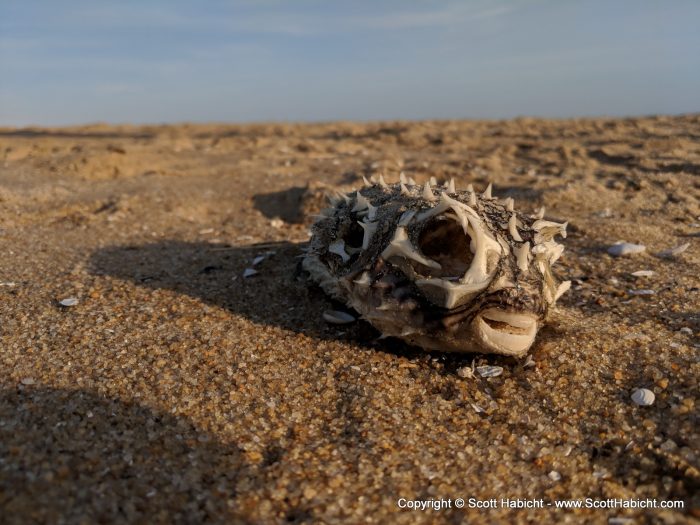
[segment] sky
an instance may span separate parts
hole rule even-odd
[[[622,116],[700,112],[700,1],[694,0],[350,0],[190,0],[0,0],[0,126],[63,125],[97,122],[121,123],[381,120],[601,116]]]

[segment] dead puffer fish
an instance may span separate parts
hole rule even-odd
[[[470,185],[466,190],[456,190],[453,180],[439,188],[429,182],[422,186],[401,175],[401,183],[387,184],[382,177],[358,191],[334,196],[333,207],[325,211],[312,227],[312,238],[302,266],[327,294],[351,307],[386,336],[393,336],[429,350],[460,352],[476,352],[523,356],[534,342],[538,330],[557,300],[570,286],[570,280],[557,284],[550,268],[562,253],[564,247],[553,240],[556,235],[566,237],[566,224],[543,220],[544,209],[532,217],[515,211],[513,199],[498,200],[491,196],[491,185],[479,196]]]

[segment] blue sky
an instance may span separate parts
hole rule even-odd
[[[506,118],[524,115],[553,117],[700,112],[700,1],[594,0],[464,0],[460,1],[376,0],[335,1],[325,0],[207,0],[193,1],[0,0],[0,125],[57,125],[100,121],[146,123],[192,121],[302,121],[455,118]]]

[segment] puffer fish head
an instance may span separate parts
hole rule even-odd
[[[528,216],[515,211],[512,199],[500,200],[491,197],[491,185],[479,195],[470,186],[465,190],[456,190],[452,181],[439,188],[434,184],[416,185],[402,177],[401,183],[387,184],[383,178],[354,192],[335,194],[332,205],[312,227],[312,238],[302,266],[325,292],[353,308],[386,336],[394,336],[428,350],[492,353],[519,357],[526,353],[556,300],[569,288],[571,282],[556,283],[550,268],[562,253],[564,247],[553,240],[556,235],[566,236],[566,225],[542,219],[544,210],[538,215]]]

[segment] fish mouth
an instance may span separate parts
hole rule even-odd
[[[531,313],[517,313],[495,308],[490,308],[478,313],[473,322],[473,328],[481,343],[492,352],[504,355],[519,357],[525,354],[534,342],[538,328],[538,319],[536,315]]]

